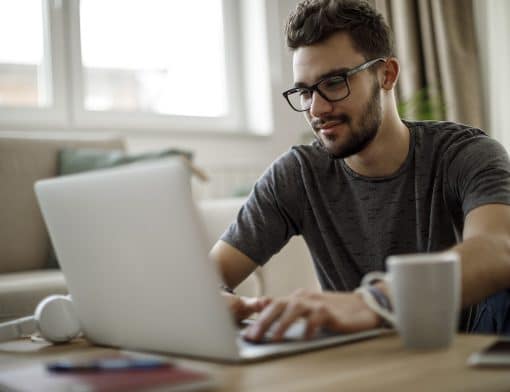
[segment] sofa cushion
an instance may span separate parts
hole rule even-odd
[[[90,147],[108,149],[124,149],[124,143],[121,138],[109,135],[79,135],[68,132],[51,134],[34,132],[27,133],[19,132],[0,132],[0,175],[2,191],[0,193],[0,257],[0,273],[32,270],[43,268],[46,264],[49,252],[49,238],[37,204],[33,187],[35,180],[56,176],[57,172],[57,159],[59,150],[66,147]]]
[[[190,160],[192,159],[192,153],[187,151],[175,149],[167,149],[159,151],[136,154],[128,154],[121,150],[114,150],[108,151],[101,149],[79,148],[81,149],[64,149],[59,152],[59,175],[73,174],[87,171],[113,167],[136,162],[170,157],[171,156],[181,155]]]

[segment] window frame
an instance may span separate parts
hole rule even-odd
[[[197,131],[201,133],[219,132],[237,133],[244,128],[245,113],[241,87],[242,77],[242,62],[239,52],[240,25],[238,23],[239,6],[237,0],[223,0],[224,39],[228,110],[225,116],[217,117],[186,116],[137,111],[94,111],[86,110],[84,104],[80,33],[80,0],[41,0],[43,4],[43,22],[45,33],[44,42],[48,52],[52,99],[52,104],[47,107],[0,107],[0,129],[32,129],[36,127],[41,129],[56,128],[83,130],[107,130],[134,131],[141,133],[152,131],[165,133]]]
[[[64,35],[64,25],[62,17],[62,9],[63,3],[59,0],[41,0],[42,4],[43,32],[44,49],[46,66],[45,71],[48,82],[49,95],[52,97],[49,105],[44,107],[24,106],[0,106],[0,127],[9,129],[18,128],[30,128],[43,124],[47,127],[61,127],[66,125],[67,121],[68,108],[65,89],[66,69],[64,61],[64,56],[61,51],[63,45]]]

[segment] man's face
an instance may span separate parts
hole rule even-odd
[[[312,105],[309,111],[305,112],[305,116],[310,124],[316,136],[330,154],[337,158],[343,158],[356,154],[361,151],[375,138],[382,120],[382,111],[380,101],[380,87],[375,75],[366,70],[349,77],[350,95],[342,101],[336,102],[329,102],[314,91]],[[294,80],[296,84],[311,86],[322,78],[335,72],[343,72],[353,68],[369,60],[362,55],[353,48],[350,37],[344,33],[337,33],[324,42],[315,45],[302,47],[295,50],[293,57]]]

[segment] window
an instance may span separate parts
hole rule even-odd
[[[161,0],[82,0],[80,6],[80,23],[85,109],[90,110],[104,110],[145,111],[176,115],[219,117],[227,114],[227,105],[222,6],[221,0],[206,0],[189,2]]]
[[[18,0],[0,2],[0,127],[14,125],[22,128],[30,122],[50,127],[85,129],[96,128],[120,129],[237,130],[243,119],[243,106],[241,96],[241,61],[234,48],[238,46],[237,1],[233,0],[80,0]]]
[[[40,0],[20,0],[16,1],[5,1],[0,3],[0,106],[44,107],[51,104],[50,85],[51,87],[50,73],[48,67],[48,54],[44,49],[44,38],[42,5]]]

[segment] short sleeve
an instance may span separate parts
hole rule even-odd
[[[286,244],[292,236],[301,233],[303,208],[304,192],[301,179],[299,175],[299,164],[290,150],[271,165],[256,183],[248,199],[239,212],[236,219],[220,238],[242,252],[260,265],[264,264]]]
[[[449,156],[450,162],[447,175],[448,185],[457,200],[461,202],[464,217],[473,209],[485,204],[510,204],[510,165],[508,155],[503,146],[495,140],[483,135],[467,139],[454,146],[450,147]]]

